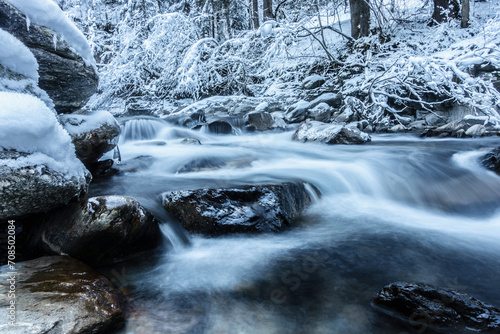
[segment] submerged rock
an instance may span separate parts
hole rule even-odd
[[[48,165],[44,165],[40,153],[31,154],[9,150],[0,149],[0,219],[10,219],[40,212],[44,212],[66,204],[72,200],[81,198],[87,192],[91,177],[90,173],[82,166],[80,171],[57,170]],[[75,159],[80,165],[82,164]]]
[[[0,27],[13,35],[27,46],[38,61],[39,67],[39,87],[46,91],[55,104],[55,109],[61,113],[71,112],[82,108],[93,94],[97,93],[98,76],[94,68],[86,65],[82,57],[74,52],[67,42],[52,30],[35,24],[31,22],[28,30],[26,16],[4,0],[0,0]]]
[[[448,289],[444,289],[421,283],[411,283],[397,282],[384,287],[372,300],[373,304],[392,316],[406,320],[414,324],[426,325],[443,330],[466,330],[477,332],[500,333],[500,309],[484,303],[464,293]]]
[[[50,256],[24,262],[16,263],[15,288],[15,319],[16,326],[11,326],[5,321],[0,324],[0,331],[14,334],[37,333],[99,333],[110,332],[123,326],[124,322],[124,299],[122,294],[109,280],[80,261],[64,256]],[[0,277],[7,283],[12,274],[8,266],[2,266],[0,270]],[[4,310],[8,310],[10,299],[6,298],[0,298],[0,307]],[[0,289],[0,294],[6,297],[9,289],[9,284],[1,284]]]
[[[253,186],[228,189],[207,189],[169,192],[162,194],[162,204],[168,212],[178,219],[188,231],[210,235],[218,235],[230,233],[265,232],[278,231],[290,226],[294,219],[298,217],[302,210],[312,202],[311,194],[307,191],[305,183],[295,182],[287,182],[282,184]]]
[[[488,153],[483,157],[481,161],[484,167],[493,171],[500,175],[500,147],[498,147]]]
[[[306,121],[301,123],[292,138],[295,140],[303,142],[320,142],[328,144],[362,144],[371,141],[371,137],[367,134],[354,127],[350,127],[338,124],[330,124],[314,121]]]
[[[112,196],[104,196],[100,197],[94,197],[80,203],[74,203],[51,213],[34,227],[30,243],[34,249],[39,249],[50,254],[59,254],[63,253],[88,263],[105,264],[124,257],[132,255],[138,252],[154,248],[159,245],[162,239],[157,220],[136,201],[130,197]]]

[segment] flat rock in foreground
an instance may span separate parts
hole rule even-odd
[[[8,298],[10,271],[8,266],[0,267],[0,277],[5,284],[0,284],[0,295],[5,296],[0,299],[1,316],[0,332],[5,333],[19,334],[58,333],[107,333],[122,326],[124,322],[123,295],[108,279],[79,261],[65,256],[49,256],[16,264],[15,299],[15,326],[9,326],[7,322],[10,303],[12,299]]]
[[[428,326],[436,329],[492,333],[500,333],[500,309],[484,303],[464,293],[452,290],[435,287],[427,284],[398,282],[384,287],[372,300],[374,305],[380,308],[390,315],[408,321],[412,324]]]
[[[162,196],[162,205],[190,232],[212,235],[218,235],[230,233],[245,233],[278,231],[290,226],[293,221],[312,201],[311,195],[307,190],[305,184],[300,182],[287,182],[282,184],[272,185],[263,185],[229,189],[208,189],[166,192]]]

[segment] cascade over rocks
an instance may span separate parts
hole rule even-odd
[[[306,120],[305,122],[301,123],[293,135],[293,140],[304,142],[320,142],[328,144],[362,144],[371,141],[371,137],[367,134],[354,127],[346,126],[338,124],[328,124],[320,122]]]
[[[70,204],[63,208],[56,210],[45,216],[34,228],[29,242],[34,249],[39,249],[50,254],[59,254],[64,253],[83,261],[96,264],[106,264],[118,259],[132,255],[138,252],[154,248],[159,245],[162,239],[157,220],[136,201],[130,197],[113,196],[92,197],[83,202]]]
[[[124,298],[121,292],[108,279],[80,261],[64,256],[49,256],[23,262],[16,263],[15,299],[16,313],[16,326],[10,326],[5,320],[0,326],[0,331],[14,334],[37,333],[101,333],[110,332],[124,326]],[[9,290],[8,280],[10,269],[7,265],[0,267],[0,274],[5,280],[5,284],[0,284],[0,294],[6,297]],[[4,310],[8,310],[10,298],[0,298],[0,307]]]
[[[31,23],[28,30],[26,24],[26,17],[17,9],[5,1],[0,0],[0,27],[14,36],[26,45],[37,59],[39,66],[39,87],[46,91],[55,104],[55,109],[60,113],[72,112],[81,108],[85,105],[91,96],[97,92],[98,77],[94,68],[86,65],[82,57],[72,51],[67,42],[56,33],[50,29]]]
[[[413,283],[397,282],[385,287],[373,297],[372,302],[383,311],[394,317],[401,318],[414,324],[418,324],[442,330],[466,330],[471,332],[500,333],[500,309],[484,303],[464,293],[449,289],[445,289],[422,283]]]
[[[300,215],[301,211],[311,204],[312,199],[306,188],[306,184],[299,182],[287,182],[282,184],[272,185],[264,185],[225,189],[207,189],[165,192],[162,196],[162,204],[166,210],[179,220],[184,227],[191,232],[209,235],[218,235],[230,233],[246,233],[280,231],[291,225],[294,220]]]
[[[0,219],[11,219],[39,212],[44,212],[66,204],[73,199],[79,199],[87,192],[91,177],[90,173],[82,168],[83,172],[78,175],[71,175],[44,165],[35,164],[35,163],[21,167],[16,167],[16,162],[21,159],[30,159],[37,154],[24,153],[11,150],[4,150],[0,149]]]

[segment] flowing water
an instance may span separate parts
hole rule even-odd
[[[431,332],[425,325],[405,325],[377,312],[370,305],[371,297],[384,286],[395,281],[423,282],[464,291],[486,302],[500,306],[500,256],[500,177],[480,166],[478,158],[500,143],[500,138],[470,139],[421,139],[411,135],[373,135],[371,143],[358,146],[303,144],[291,140],[292,132],[255,134],[217,135],[176,127],[159,119],[125,119],[120,144],[122,161],[118,168],[120,172],[108,180],[97,181],[93,186],[92,195],[123,195],[135,197],[163,221],[164,246],[139,262],[117,264],[107,272],[127,293],[130,301],[129,320],[123,333],[411,333]],[[164,191],[283,182],[290,180],[304,180],[314,185],[323,193],[293,227],[279,234],[237,235],[210,238],[187,234],[159,205],[159,195]],[[199,139],[201,145],[181,143],[186,137]]]

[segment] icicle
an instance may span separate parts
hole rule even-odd
[[[55,32],[53,35],[53,40],[54,50],[58,51],[57,50],[57,35]]]
[[[31,22],[28,16],[26,16],[26,21],[27,29],[28,33],[30,29],[30,24]]]

